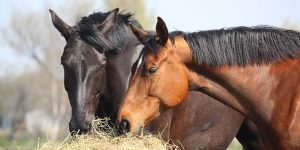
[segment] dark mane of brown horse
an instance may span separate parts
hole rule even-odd
[[[110,12],[105,13],[99,12],[90,15],[86,17],[83,17],[77,24],[78,32],[79,34],[82,38],[84,40],[88,43],[92,45],[98,50],[101,52],[106,52],[110,50],[114,50],[116,52],[120,52],[125,49],[120,48],[125,44],[128,36],[128,34],[132,32],[128,26],[129,22],[137,26],[141,27],[141,26],[136,20],[132,19],[131,18],[132,14],[130,13],[123,14],[121,13],[118,14],[117,20],[115,24],[112,28],[107,34],[107,39],[102,38],[100,38],[104,36],[100,36],[98,35],[102,34],[98,28],[99,24],[101,24],[106,18]]]
[[[300,57],[300,33],[295,31],[282,29],[268,26],[256,26],[254,27],[238,27],[225,29],[204,31],[190,33],[186,33],[179,31],[170,32],[170,38],[172,42],[176,36],[183,36],[187,42],[193,53],[193,59],[199,64],[205,64],[210,66],[233,65],[253,65],[268,64],[289,58]],[[155,37],[151,37],[148,41],[146,46],[153,50],[157,49],[160,45],[155,42]]]

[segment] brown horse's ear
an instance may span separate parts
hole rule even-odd
[[[167,43],[169,36],[168,30],[166,25],[162,18],[158,17],[157,16],[157,20],[156,29],[157,35],[160,41],[161,46],[162,45],[165,45]]]
[[[52,22],[53,24],[56,28],[65,38],[65,39],[69,39],[68,38],[70,35],[72,31],[72,27],[66,24],[53,10],[49,9],[50,15],[51,13]]]
[[[117,9],[112,10],[105,20],[98,26],[98,30],[102,33],[104,34],[108,32],[113,26],[116,23],[117,19],[117,14],[119,10],[119,8],[115,8]]]
[[[131,29],[135,35],[142,44],[145,44],[146,41],[150,35],[150,33],[140,28],[139,28],[136,26],[130,23],[130,25],[129,23]]]

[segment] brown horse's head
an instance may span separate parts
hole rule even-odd
[[[185,62],[181,58],[185,56],[189,56],[189,54],[181,53],[177,53],[176,49],[187,46],[179,42],[175,44],[171,40],[166,25],[162,19],[158,17],[158,21],[156,27],[156,35],[153,35],[143,30],[131,25],[132,30],[136,36],[145,46],[143,51],[144,55],[141,62],[132,78],[129,88],[119,111],[117,123],[119,123],[122,127],[131,132],[136,132],[147,123],[155,118],[166,109],[174,107],[182,103],[187,96],[188,90],[188,77],[187,70],[184,66]]]
[[[71,119],[69,123],[69,128],[71,132],[80,130],[79,134],[80,133],[84,133],[88,131],[90,127],[91,122],[94,118],[98,107],[100,96],[104,91],[106,79],[105,67],[106,63],[106,58],[104,54],[99,52],[111,49],[110,44],[107,39],[106,33],[112,28],[116,20],[118,9],[116,9],[106,14],[106,19],[100,24],[93,24],[90,30],[95,30],[97,37],[101,40],[93,39],[103,43],[103,45],[95,46],[90,43],[86,42],[86,40],[82,38],[81,34],[93,34],[89,32],[81,33],[80,29],[77,25],[72,27],[66,24],[63,20],[58,17],[56,13],[50,10],[52,21],[57,30],[61,33],[67,42],[61,59],[61,63],[64,68],[64,83],[66,91],[67,91],[72,109],[72,114]]]

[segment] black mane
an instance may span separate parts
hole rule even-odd
[[[170,38],[173,43],[174,41],[174,37],[181,36],[186,40],[193,53],[193,59],[199,64],[204,64],[212,66],[231,65],[239,65],[243,66],[248,65],[253,65],[270,64],[284,59],[300,57],[300,33],[295,31],[282,29],[268,26],[257,26],[253,27],[238,27],[225,29],[204,31],[190,33],[186,33],[179,31],[170,32]],[[153,50],[158,49],[160,46],[155,41],[153,36],[147,42],[146,46]]]
[[[131,13],[121,14],[123,13],[118,13],[117,19],[116,23],[112,28],[107,34],[108,35],[103,35],[97,28],[106,18],[109,14],[110,12],[103,13],[101,12],[97,12],[85,17],[84,17],[78,22],[76,26],[78,27],[78,32],[81,38],[92,45],[98,50],[102,52],[107,52],[105,51],[113,50],[117,52],[121,52],[123,50],[122,47],[125,43],[128,36],[128,34],[132,34],[132,32],[128,24],[132,23],[141,28],[141,26],[136,20],[132,19],[131,18],[132,14]]]
[[[268,64],[276,62],[285,59],[299,57],[300,55],[300,33],[295,31],[281,29],[273,27],[265,26],[258,26],[254,27],[240,27],[225,29],[205,31],[196,32],[194,33],[184,34],[184,38],[188,43],[193,53],[193,57],[196,62],[200,64],[204,64],[216,66],[223,65],[241,65],[243,66],[248,64],[253,65]]]

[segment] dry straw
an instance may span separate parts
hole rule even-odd
[[[121,136],[115,136],[115,129],[108,125],[108,118],[102,119],[97,119],[92,122],[92,129],[89,134],[81,135],[76,134],[74,137],[68,136],[63,142],[59,143],[47,142],[37,148],[39,150],[168,150],[173,149],[177,150],[180,148],[177,146],[169,143],[162,140],[159,135],[153,135],[147,132],[143,137],[139,137],[129,134],[125,134]]]

